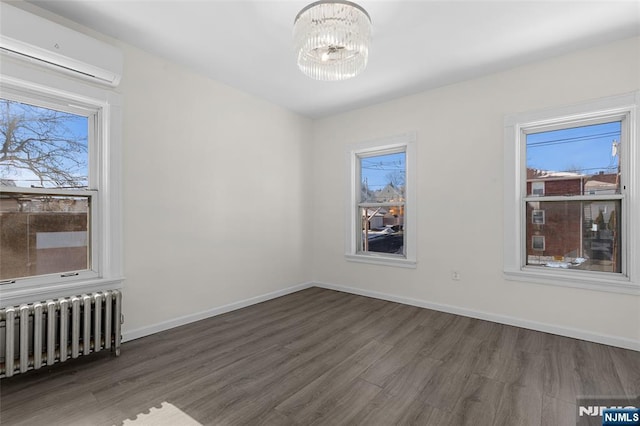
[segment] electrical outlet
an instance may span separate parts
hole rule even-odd
[[[460,281],[461,279],[461,275],[459,271],[452,271],[451,275],[451,279],[456,281]]]

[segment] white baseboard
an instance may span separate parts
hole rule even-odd
[[[136,339],[204,319],[219,315],[259,303],[279,297],[308,288],[313,287],[313,282],[304,283],[269,293],[221,306],[204,311],[191,314],[165,321],[152,325],[132,330],[126,331],[122,333],[122,341],[124,342]]]
[[[473,310],[450,305],[428,302],[423,300],[394,295],[357,288],[320,282],[314,282],[313,286],[390,301],[469,317],[509,325],[555,334],[632,350],[640,351],[640,341],[616,336],[605,335],[584,330],[561,326],[502,315]]]

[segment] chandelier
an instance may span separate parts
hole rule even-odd
[[[349,79],[359,74],[367,65],[369,45],[371,38],[371,20],[367,12],[360,6],[349,1],[331,0],[313,2],[301,10],[295,18],[293,36],[298,65],[301,71],[308,76],[317,80],[334,81]]]

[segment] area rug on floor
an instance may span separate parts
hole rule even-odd
[[[123,425],[147,426],[160,426],[164,425],[171,426],[179,425],[184,426],[202,426],[202,425],[173,405],[167,402],[162,402],[160,408],[152,407],[150,408],[148,413],[139,413],[135,419],[128,419],[124,420]]]

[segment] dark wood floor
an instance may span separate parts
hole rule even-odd
[[[98,354],[50,369],[31,372],[0,381],[2,425],[109,425],[126,423],[141,413],[151,413],[167,402],[200,424],[267,425],[355,424],[372,425],[412,424],[425,425],[576,425],[576,398],[581,395],[614,396],[637,396],[640,392],[640,353],[632,351],[324,289],[314,288],[123,344],[120,358]]]

